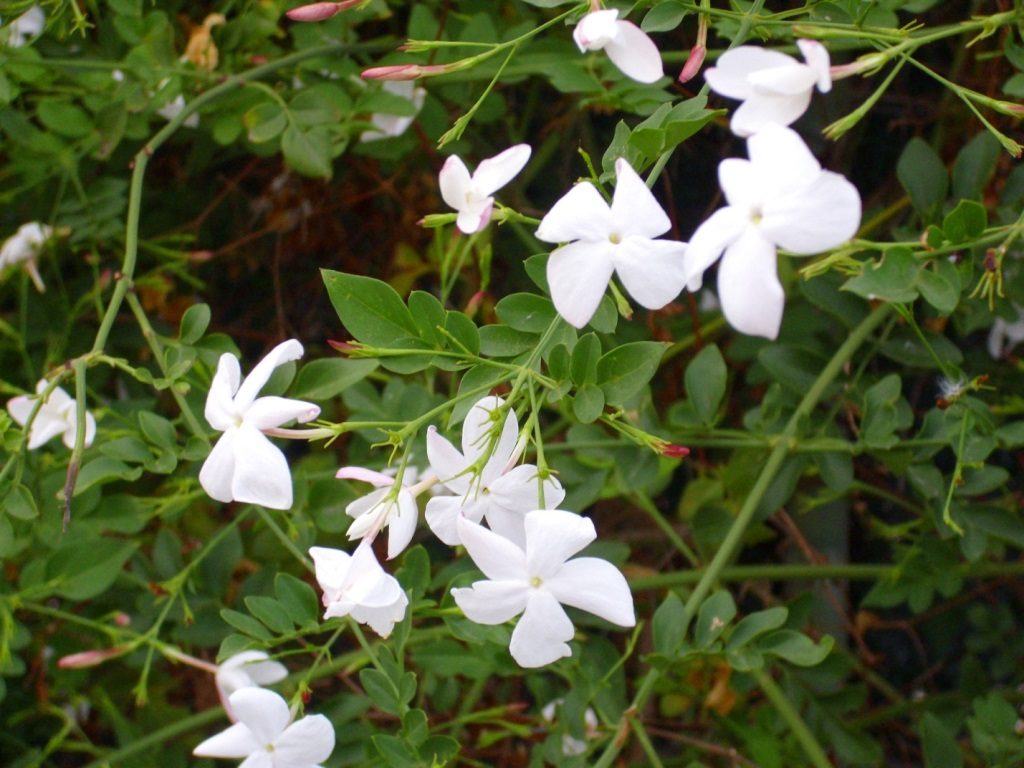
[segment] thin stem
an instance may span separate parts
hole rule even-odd
[[[641,508],[664,534],[667,538],[693,567],[698,567],[700,563],[698,556],[686,543],[679,534],[666,519],[651,499],[641,493],[634,493],[631,499]]]
[[[785,694],[768,673],[762,669],[754,669],[751,673],[755,678],[763,691],[776,710],[785,721],[803,749],[811,764],[817,768],[833,768],[832,764],[819,743],[799,714],[789,701]]]

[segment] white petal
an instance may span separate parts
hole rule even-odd
[[[506,185],[521,171],[528,161],[531,155],[531,147],[526,144],[519,144],[507,149],[495,156],[481,161],[472,176],[473,185],[480,196],[489,196]]]
[[[236,467],[235,448],[235,443],[237,439],[237,429],[231,428],[224,432],[214,446],[200,470],[199,475],[200,484],[209,496],[218,501],[226,503],[233,500],[232,492],[234,475]]]
[[[483,199],[471,198],[464,201],[463,206],[459,211],[456,222],[459,229],[466,234],[473,234],[485,228],[491,219],[494,201],[493,197],[487,197]]]
[[[262,745],[271,744],[283,733],[291,718],[287,704],[281,696],[269,690],[257,687],[247,687],[237,691],[229,697],[230,704],[240,723],[248,727],[256,741]]]
[[[825,93],[830,92],[832,84],[830,66],[830,57],[827,48],[820,42],[807,39],[799,39],[797,44],[808,66],[815,72],[817,79],[817,87],[820,92]]]
[[[67,425],[65,420],[54,414],[49,405],[46,404],[40,408],[29,434],[28,449],[33,450],[48,442],[54,437],[64,434],[66,443],[66,433]]]
[[[464,496],[439,496],[428,500],[425,512],[425,519],[432,532],[444,543],[450,546],[455,546],[461,544],[457,524],[464,500]]]
[[[653,83],[662,77],[664,73],[659,50],[651,38],[632,22],[621,20],[616,23],[617,35],[603,47],[610,59],[623,74],[632,79],[642,83]]]
[[[236,723],[225,730],[201,742],[193,751],[194,756],[235,759],[245,758],[265,746],[257,741],[248,727],[241,723]]]
[[[525,522],[527,547],[526,551],[527,567],[530,577],[547,578],[553,576],[571,556],[578,552],[596,539],[596,532],[590,519],[571,512],[560,510],[538,510],[526,514]]]
[[[253,427],[244,424],[236,430],[236,438],[233,446],[235,454],[235,470],[232,485],[232,495],[238,501],[258,504],[273,509],[289,509],[292,504],[292,485],[289,467],[284,454],[261,433]]]
[[[8,411],[15,422],[23,427],[26,423],[37,399],[27,395],[19,395],[9,400],[7,404]]]
[[[730,128],[735,135],[742,137],[752,137],[772,126],[786,126],[798,119],[806,110],[810,102],[811,92],[807,91],[793,96],[771,96],[755,94],[746,100],[734,113],[730,123]]]
[[[547,277],[553,302],[560,316],[576,328],[583,328],[593,316],[604,294],[614,269],[612,253],[615,247],[609,240],[594,242],[579,241],[561,247],[552,252],[547,263]]]
[[[442,198],[449,207],[460,211],[464,208],[467,194],[470,190],[471,183],[469,171],[459,157],[452,155],[445,162],[439,174],[439,184]]]
[[[725,249],[739,238],[749,225],[749,217],[745,211],[733,206],[728,206],[718,210],[700,225],[687,245],[684,255],[684,261],[689,291],[695,291],[701,287],[703,274],[719,257]]]
[[[457,523],[460,540],[476,565],[489,579],[499,581],[518,581],[526,583],[526,557],[523,551],[501,536],[459,516]]]
[[[719,163],[718,172],[719,184],[727,201],[731,206],[758,207],[762,204],[764,191],[762,181],[753,163],[748,160],[736,158],[727,158]]]
[[[627,292],[642,306],[649,309],[660,309],[676,298],[686,285],[687,275],[684,259],[686,244],[676,241],[647,239],[642,237],[627,237],[613,252],[614,265],[617,274]]]
[[[716,62],[716,66],[705,70],[704,77],[709,87],[718,94],[735,99],[748,99],[752,94],[752,89],[748,78],[751,73],[763,69],[799,63],[794,59],[783,53],[754,46],[741,46],[724,53]]]
[[[719,267],[718,278],[718,292],[726,319],[734,328],[746,334],[773,339],[777,337],[784,306],[784,292],[777,276],[776,255],[774,245],[752,229],[727,249]]]
[[[801,189],[819,177],[822,168],[796,131],[781,125],[774,124],[768,126],[747,140],[748,154],[760,177],[762,186],[769,188],[765,195],[768,200],[787,190]]]
[[[291,724],[277,740],[274,745],[274,762],[282,768],[306,768],[323,762],[332,754],[335,744],[335,732],[329,720],[322,715],[309,715]]]
[[[620,237],[637,236],[648,238],[655,238],[671,229],[671,221],[648,187],[628,162],[623,158],[618,158],[615,163],[617,181],[611,208],[614,229]]]
[[[840,245],[855,235],[861,221],[861,201],[856,189],[844,176],[823,170],[818,178],[803,190],[778,197],[764,206],[760,229],[765,236],[787,250],[801,254],[819,253]]]
[[[617,20],[619,11],[615,8],[590,12],[583,17],[573,30],[573,37],[578,47],[581,52],[597,50],[605,47],[618,33],[618,25]]]
[[[542,219],[535,233],[536,238],[546,242],[563,243],[578,240],[602,241],[608,239],[612,226],[611,209],[596,188],[589,182],[581,182],[570,189],[550,210]]]
[[[514,447],[518,434],[518,423],[514,411],[508,409],[500,436],[494,442],[492,434],[505,402],[501,397],[487,396],[477,401],[469,410],[462,424],[462,447],[464,456],[468,463],[473,463],[486,454],[503,453],[500,459],[502,466],[507,461]]]
[[[310,547],[309,553],[314,562],[316,579],[324,592],[336,592],[342,589],[347,581],[351,565],[351,556],[342,550],[322,547]]]
[[[389,560],[393,559],[407,547],[415,534],[418,518],[418,507],[410,492],[401,491],[398,498],[397,510],[393,510],[388,523],[389,532],[387,556]]]
[[[557,574],[545,580],[544,585],[561,604],[581,609],[620,626],[629,627],[636,625],[632,596],[624,576],[614,565],[602,559],[583,557],[566,562]]]
[[[275,765],[272,755],[264,749],[260,749],[248,756],[237,768],[279,768]]]
[[[340,479],[351,479],[369,483],[378,487],[391,486],[395,481],[394,477],[366,468],[354,466],[347,466],[339,469],[335,474],[335,478]]]
[[[352,615],[358,622],[369,625],[381,638],[387,638],[393,630],[395,624],[403,620],[408,604],[408,598],[403,591],[394,602],[378,607],[359,605],[355,606],[352,611]]]
[[[314,404],[307,402],[275,396],[265,396],[255,400],[245,413],[244,422],[260,430],[278,427],[293,420],[304,423],[316,418],[320,412],[320,408]]]
[[[299,359],[303,354],[303,348],[300,342],[294,339],[289,339],[275,346],[253,369],[239,387],[234,399],[235,408],[240,412],[244,413],[252,404],[259,392],[270,378],[276,368],[285,363]]]
[[[205,416],[210,426],[219,431],[223,431],[234,425],[236,412],[233,400],[234,395],[238,390],[241,376],[238,358],[231,354],[225,352],[219,359],[217,369],[212,381],[205,406]]]
[[[470,620],[480,624],[495,625],[504,623],[522,612],[525,608],[531,590],[523,581],[477,581],[469,588],[456,588],[451,591],[457,605]]]
[[[471,461],[465,457],[445,438],[440,435],[434,426],[430,426],[427,432],[426,443],[428,459],[432,470],[446,487],[455,493],[463,495],[469,491],[470,477],[466,470]]]
[[[747,77],[756,95],[777,96],[800,96],[811,91],[817,80],[817,73],[806,65],[795,62],[789,65],[769,68],[752,73]]]
[[[554,597],[545,590],[533,590],[523,615],[513,632],[510,645],[510,653],[519,665],[526,668],[534,668],[542,666],[571,655],[571,650],[567,644],[574,634],[574,627],[565,612]]]
[[[521,547],[525,547],[525,530],[524,521],[526,513],[542,508],[552,509],[557,507],[565,497],[565,491],[553,475],[544,480],[544,504],[540,502],[538,471],[535,465],[519,465],[495,480],[488,488],[486,515],[488,525],[492,530]]]

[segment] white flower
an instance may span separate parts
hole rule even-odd
[[[332,753],[335,743],[334,730],[329,720],[322,715],[308,715],[292,723],[292,714],[283,698],[272,691],[256,687],[246,687],[230,695],[230,707],[239,720],[223,732],[205,740],[193,750],[193,754],[200,757],[242,759],[244,768],[318,768]]]
[[[16,233],[7,239],[0,248],[0,269],[21,264],[27,272],[39,292],[45,292],[45,286],[38,271],[36,260],[42,247],[53,235],[53,227],[35,222],[30,222],[20,226]]]
[[[29,449],[38,448],[56,436],[62,435],[64,444],[69,448],[73,448],[77,434],[77,402],[58,386],[50,394],[47,400],[39,408],[30,430],[28,444]],[[48,387],[48,382],[44,379],[37,383],[35,396],[24,395],[15,397],[8,401],[7,408],[12,418],[21,426],[25,425],[39,397]],[[96,431],[96,423],[92,414],[86,411],[86,427],[84,444],[87,448],[92,444]]]
[[[409,599],[395,578],[382,570],[368,541],[362,541],[352,555],[337,549],[312,547],[309,552],[314,561],[317,580],[323,592],[322,600],[325,607],[324,619],[351,615],[357,622],[368,625],[382,637],[389,637],[395,624],[403,619]]]
[[[582,18],[574,29],[573,36],[581,52],[604,50],[619,70],[632,79],[644,83],[653,83],[663,76],[663,68],[659,51],[655,44],[641,29],[631,22],[618,19],[618,9],[592,11]]]
[[[585,754],[587,750],[587,741],[595,739],[599,734],[599,722],[595,711],[588,706],[584,713],[585,740],[578,739],[567,733],[562,738],[562,753],[566,756],[577,756]],[[556,720],[556,710],[561,710],[563,699],[557,699],[542,707],[541,716],[548,722],[554,724]]]
[[[432,470],[456,496],[439,496],[428,500],[425,515],[428,525],[443,542],[452,546],[460,543],[457,521],[462,517],[478,523],[484,517],[493,530],[521,546],[524,541],[523,517],[527,512],[541,507],[554,508],[564,499],[565,493],[557,479],[551,475],[545,479],[543,505],[539,497],[538,468],[534,465],[514,466],[523,449],[518,440],[519,430],[515,414],[510,408],[496,440],[493,432],[505,400],[492,396],[480,400],[471,408],[463,423],[461,452],[431,426],[427,435],[427,450]]]
[[[179,94],[172,100],[157,110],[157,114],[169,121],[175,118],[185,108],[186,103],[183,95]],[[199,124],[199,114],[196,112],[189,115],[183,122],[183,126],[191,128],[196,128]]]
[[[541,221],[535,236],[545,242],[568,243],[552,252],[547,264],[547,277],[555,307],[564,320],[580,329],[593,317],[613,273],[617,273],[628,293],[641,305],[649,309],[660,309],[676,297],[686,284],[683,262],[684,242],[654,239],[670,229],[672,223],[651,192],[625,159],[620,158],[615,163],[617,182],[611,206],[606,203],[596,188],[589,182],[579,183],[558,201]]]
[[[831,90],[830,60],[827,49],[820,42],[798,39],[797,43],[807,63],[801,63],[784,53],[753,46],[742,46],[728,51],[719,58],[715,67],[708,69],[704,75],[709,87],[720,95],[744,101],[731,118],[730,127],[737,136],[748,137],[770,124],[785,126],[791,124],[805,112],[810,102],[812,91],[815,85],[822,94]]]
[[[572,654],[567,642],[574,636],[574,627],[561,605],[573,606],[624,627],[635,626],[633,602],[627,582],[619,570],[606,561],[589,557],[568,559],[597,538],[590,519],[562,510],[536,510],[525,516],[525,547],[521,548],[499,535],[463,518],[458,521],[460,537],[470,556],[488,580],[475,582],[470,588],[452,589],[454,600],[469,619],[480,624],[501,624],[523,613],[512,634],[509,652],[521,667],[540,667]]]
[[[251,650],[235,654],[218,666],[215,675],[215,684],[221,701],[230,719],[235,722],[237,718],[231,707],[229,697],[235,692],[244,688],[257,687],[278,682],[288,676],[288,670],[283,664],[270,660],[266,652]]]
[[[1015,322],[1008,322],[1001,317],[997,316],[990,330],[987,342],[988,351],[993,358],[998,360],[1005,353],[1011,352],[1015,346],[1024,340],[1024,310],[1014,305],[1019,317]]]
[[[207,398],[205,416],[210,425],[223,433],[200,470],[199,481],[210,497],[222,502],[237,501],[253,503],[276,509],[288,509],[292,503],[292,488],[290,472],[285,455],[260,431],[278,427],[294,419],[302,423],[317,417],[320,407],[307,402],[279,397],[256,397],[277,366],[302,357],[303,346],[294,339],[279,344],[266,355],[242,382],[238,358],[228,352],[222,355]]]
[[[776,273],[776,246],[798,254],[815,254],[837,246],[856,234],[861,215],[861,202],[856,188],[840,174],[823,170],[799,136],[790,129],[770,124],[747,140],[749,160],[727,159],[719,164],[719,181],[728,204],[701,224],[688,245],[685,260],[689,290],[695,291],[701,287],[703,273],[724,252],[718,273],[718,292],[724,315],[732,326],[743,333],[774,339],[778,333],[784,305],[784,292]]]
[[[458,212],[457,225],[462,232],[470,234],[480,231],[489,223],[494,202],[493,193],[507,184],[523,169],[531,154],[530,145],[518,144],[491,158],[483,160],[472,175],[458,156],[449,156],[439,174],[440,192],[445,203]]]
[[[359,142],[370,142],[388,138],[401,136],[409,127],[422,108],[426,95],[426,89],[416,86],[414,81],[385,81],[382,86],[384,91],[401,98],[411,103],[413,113],[409,115],[396,115],[385,113],[375,113],[371,115],[370,121],[376,128],[362,133]]]
[[[29,40],[41,34],[45,28],[46,17],[44,11],[37,5],[33,5],[23,14],[12,21],[7,28],[7,45],[12,48],[21,47]]]
[[[345,467],[336,472],[336,478],[361,480],[375,485],[378,489],[350,503],[346,508],[346,513],[354,519],[347,532],[349,540],[366,537],[371,542],[383,527],[389,527],[388,560],[393,559],[407,547],[415,532],[418,519],[418,509],[415,498],[417,494],[411,491],[412,482],[403,482],[403,487],[395,491],[395,478],[382,473],[360,467]],[[415,477],[415,472],[409,472],[410,479]]]

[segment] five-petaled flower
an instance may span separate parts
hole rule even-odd
[[[230,696],[242,688],[258,687],[278,682],[287,677],[288,671],[284,665],[270,659],[264,651],[250,650],[235,654],[218,666],[215,675],[215,684],[222,704],[230,720],[236,721],[237,717],[231,707]]]
[[[836,247],[854,235],[861,218],[861,202],[856,188],[841,175],[823,170],[799,136],[790,129],[770,124],[747,140],[749,160],[729,158],[719,164],[719,181],[728,204],[701,224],[688,245],[685,258],[688,286],[692,292],[700,288],[704,271],[724,252],[718,273],[718,291],[724,316],[733,327],[744,333],[774,339],[778,333],[783,311],[785,294],[777,276],[776,245],[796,254],[814,254]]]
[[[29,222],[20,226],[16,233],[7,239],[0,248],[0,269],[10,266],[21,265],[31,278],[37,290],[41,293],[45,291],[45,286],[39,273],[36,259],[45,243],[53,236],[53,227],[35,222]]]
[[[203,741],[192,751],[195,756],[232,759],[242,759],[244,768],[318,768],[332,753],[335,743],[335,733],[330,721],[322,715],[308,715],[294,722],[286,702],[278,693],[257,687],[245,687],[230,695],[230,706],[238,721],[225,730]]]
[[[653,83],[663,76],[663,68],[659,50],[653,41],[641,29],[631,22],[618,19],[619,10],[615,9],[592,11],[582,18],[573,31],[573,37],[581,52],[604,50],[613,64],[629,78],[644,83]]]
[[[427,451],[432,469],[455,496],[438,496],[428,501],[425,516],[432,531],[445,543],[453,546],[460,543],[457,522],[461,516],[478,523],[484,517],[493,530],[521,546],[524,540],[523,515],[540,507],[555,508],[564,499],[565,493],[557,479],[551,475],[543,480],[543,501],[538,466],[526,464],[515,466],[521,451],[518,423],[514,412],[510,408],[497,436],[496,428],[505,400],[489,395],[473,405],[463,423],[461,452],[431,426],[427,435]]]
[[[351,502],[346,508],[346,513],[354,519],[347,532],[349,540],[358,538],[372,541],[384,527],[389,527],[388,560],[393,559],[407,547],[415,532],[418,519],[418,508],[415,498],[419,490],[411,488],[412,482],[403,481],[401,488],[395,488],[395,477],[361,467],[343,467],[336,474],[336,478],[359,480],[373,484],[378,489]],[[411,481],[414,473],[409,472]]]
[[[730,122],[731,129],[737,136],[748,137],[770,124],[786,126],[798,119],[807,109],[815,85],[822,94],[831,90],[830,59],[827,49],[820,43],[812,40],[796,41],[807,63],[801,63],[784,53],[754,46],[741,46],[726,52],[718,59],[716,66],[703,73],[708,86],[717,93],[727,97],[742,100],[743,104],[736,110]]]
[[[651,192],[626,160],[620,157],[615,164],[617,181],[611,207],[590,182],[580,182],[558,201],[541,221],[535,236],[543,241],[566,244],[552,252],[547,264],[547,277],[554,305],[564,320],[581,329],[594,315],[613,273],[618,275],[629,294],[640,304],[649,309],[661,309],[679,294],[686,282],[682,259],[687,246],[684,242],[653,239],[671,229],[670,220]]]
[[[302,357],[303,346],[293,339],[279,344],[266,355],[242,382],[239,361],[234,355],[226,353],[221,356],[206,402],[205,415],[210,425],[223,433],[200,470],[199,479],[204,490],[214,499],[224,502],[235,500],[277,509],[289,509],[292,503],[292,487],[290,471],[285,456],[262,432],[295,420],[305,423],[319,415],[320,407],[308,402],[274,396],[256,397],[277,366]]]
[[[396,579],[381,568],[368,541],[363,540],[351,555],[341,550],[313,546],[309,552],[314,561],[316,578],[323,592],[322,599],[325,608],[324,619],[351,615],[357,622],[368,625],[382,637],[389,637],[395,624],[403,619],[409,599]]]
[[[57,386],[39,408],[29,430],[28,449],[38,448],[56,436],[61,435],[64,443],[68,448],[74,448],[77,432],[77,401]],[[8,401],[7,408],[13,420],[23,427],[28,421],[29,417],[39,398],[50,384],[44,379],[37,382],[35,396],[25,395],[17,396]],[[96,431],[96,423],[93,415],[86,410],[84,446],[88,447],[92,444]]]
[[[458,212],[456,224],[463,233],[472,234],[483,229],[490,221],[494,202],[493,193],[508,184],[524,167],[531,155],[531,146],[524,144],[519,144],[481,162],[472,176],[461,159],[453,155],[446,160],[439,174],[439,184],[442,197],[446,204]]]
[[[525,546],[521,548],[504,537],[464,518],[458,520],[460,538],[470,556],[487,578],[468,587],[451,590],[455,601],[469,619],[480,624],[501,624],[523,613],[511,636],[510,653],[521,667],[540,667],[572,654],[567,642],[574,636],[574,627],[561,605],[573,606],[623,627],[635,626],[635,617],[632,597],[624,575],[608,561],[591,557],[569,558],[596,539],[596,532],[590,519],[562,510],[536,510],[525,515]]]

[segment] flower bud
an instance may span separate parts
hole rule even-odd
[[[686,458],[690,453],[690,448],[676,444],[667,443],[660,448],[661,455],[671,458]]]
[[[446,73],[452,70],[448,65],[433,65],[399,64],[370,68],[361,73],[362,79],[395,81],[414,80],[422,77]]]
[[[340,2],[317,2],[297,7],[286,12],[286,16],[293,21],[306,22],[316,22],[325,20],[344,10],[351,8],[366,0],[344,0]]]
[[[699,71],[703,64],[706,54],[706,47],[698,44],[693,47],[677,79],[678,83],[685,83],[692,79]]]
[[[97,666],[108,660],[124,654],[129,650],[127,646],[116,646],[107,649],[86,651],[65,656],[58,661],[58,667],[62,669],[82,669]]]

